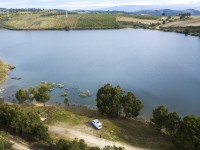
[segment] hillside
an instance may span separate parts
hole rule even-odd
[[[182,19],[178,16],[156,16],[156,14],[152,15],[145,15],[129,14],[120,12],[90,12],[92,13],[86,12],[71,12],[66,16],[65,12],[61,12],[56,10],[48,11],[44,10],[39,12],[31,11],[28,12],[24,11],[13,12],[8,15],[6,13],[0,14],[0,27],[13,30],[77,30],[100,29],[109,29],[132,28],[141,28],[157,30],[161,30],[173,32],[186,33],[192,35],[200,35],[200,16],[188,16]],[[175,12],[171,10],[165,10],[165,13],[173,14]],[[139,13],[152,13],[156,11],[141,12]],[[189,10],[196,14],[199,11]],[[164,11],[157,11],[158,14]]]
[[[51,30],[55,30],[66,29],[66,30],[71,29],[108,29],[119,28],[119,27],[116,21],[116,16],[118,16],[118,14],[82,14],[77,13],[65,15],[65,14],[57,12],[51,12],[43,11],[45,12],[34,13],[36,12],[23,13],[25,12],[12,13],[9,17],[5,14],[0,15],[0,27],[7,28],[7,29],[24,30],[47,30],[47,29]]]

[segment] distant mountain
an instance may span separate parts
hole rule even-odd
[[[148,15],[157,16],[161,16],[163,13],[164,12],[166,16],[173,16],[177,15],[181,13],[181,11],[166,9],[162,9],[158,10],[144,10],[133,12],[133,14],[135,14],[142,15],[140,14]]]
[[[177,15],[181,13],[185,13],[187,12],[192,14],[193,15],[200,15],[200,7],[193,7],[196,9],[190,9],[186,7],[182,7],[168,6],[160,6],[142,5],[122,5],[124,6],[119,6],[107,8],[98,9],[102,11],[119,11],[131,13],[136,14],[144,14],[158,16],[162,15],[163,12],[165,12],[165,15],[168,16],[172,16]]]
[[[99,10],[106,11],[117,11],[132,12],[144,10],[149,10],[162,9],[162,7],[158,6],[153,6],[139,5],[122,5],[118,6],[106,8],[99,9]]]
[[[163,12],[164,12],[166,16],[174,16],[178,15],[182,13],[192,13],[190,14],[194,16],[196,15],[200,15],[200,11],[192,9],[182,10],[177,10],[165,9],[161,9],[159,10],[145,10],[133,12],[133,14],[137,14],[139,15],[143,14],[155,16],[161,16]]]

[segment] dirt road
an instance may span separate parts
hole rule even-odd
[[[76,138],[80,139],[84,139],[87,144],[91,146],[97,146],[101,148],[106,147],[104,146],[109,145],[113,146],[114,145],[119,147],[119,146],[123,147],[127,150],[143,150],[145,149],[135,147],[128,145],[117,142],[110,141],[105,139],[99,138],[95,136],[84,133],[80,131],[78,131],[74,129],[55,126],[48,126],[49,128],[49,132],[57,136],[64,138],[72,139]]]

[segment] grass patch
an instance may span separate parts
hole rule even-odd
[[[90,134],[110,140],[123,142],[125,143],[144,148],[150,148],[155,149],[166,150],[170,149],[172,145],[169,139],[166,135],[162,134],[154,129],[149,123],[147,123],[131,119],[127,119],[121,118],[112,120],[101,116],[98,111],[89,109],[84,107],[76,106],[61,107],[59,106],[36,107],[35,107],[22,107],[28,111],[32,110],[33,111],[38,111],[43,117],[47,117],[46,124],[52,124],[57,125],[61,124],[68,127],[70,126],[78,129],[89,134]],[[97,130],[91,125],[90,120],[97,118],[102,122],[103,126],[102,130]]]

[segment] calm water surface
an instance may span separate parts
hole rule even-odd
[[[71,102],[94,106],[96,104],[95,99],[97,90],[106,83],[110,83],[113,85],[120,85],[124,90],[134,92],[137,97],[141,99],[145,106],[142,112],[143,115],[148,117],[152,109],[162,104],[167,106],[171,110],[179,112],[181,115],[192,114],[200,115],[200,38],[173,33],[169,33],[147,30],[137,29],[135,30],[115,30],[71,31],[18,31],[0,30],[0,58],[7,62],[17,67],[14,71],[10,72],[10,77],[3,85],[5,89],[3,96],[10,100],[14,97],[11,96],[20,88],[24,88],[38,84],[42,81],[49,81],[57,83],[64,83],[69,89],[68,94]],[[63,98],[60,97],[60,93],[64,90],[57,90],[52,93],[51,103],[59,102],[63,102]],[[87,98],[79,98],[79,92],[89,90],[94,96]],[[11,76],[23,77],[21,80],[14,80],[10,79]]]

